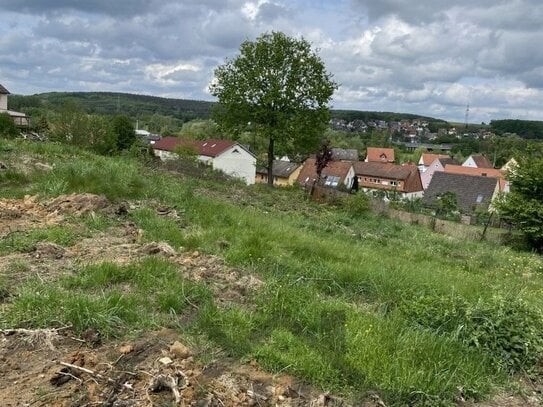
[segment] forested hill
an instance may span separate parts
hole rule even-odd
[[[121,113],[134,117],[138,117],[151,114],[174,117],[178,119],[187,120],[198,118],[206,119],[210,116],[214,102],[167,98],[152,96],[122,93],[106,92],[52,92],[27,96],[15,95],[10,95],[9,100],[10,109],[18,111],[27,111],[33,108],[48,108],[52,110],[58,110],[67,103],[75,103],[88,113],[105,114],[114,114]],[[379,112],[348,110],[332,110],[332,117],[348,121],[361,120],[365,122],[374,120],[397,121],[404,119],[411,119],[420,118],[432,122],[440,122],[445,123],[445,121],[429,117],[403,113]]]
[[[9,103],[10,109],[23,111],[34,108],[47,108],[53,110],[57,110],[69,103],[79,105],[85,112],[104,115],[121,113],[133,117],[156,114],[164,116],[170,116],[187,121],[198,118],[209,118],[213,102],[158,97],[125,93],[103,92],[52,92],[28,96],[14,95],[9,95]]]
[[[493,120],[490,124],[493,131],[498,134],[511,133],[515,133],[524,138],[529,139],[536,139],[543,140],[543,121],[512,120]]]
[[[393,121],[420,119],[430,122],[448,123],[444,120],[438,119],[430,117],[406,113],[384,112],[368,111],[346,110],[332,110],[332,117],[334,118],[348,121],[361,120],[365,122],[379,120],[383,120],[388,122]]]

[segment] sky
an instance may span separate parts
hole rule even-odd
[[[332,108],[412,113],[463,122],[469,104],[469,123],[488,122],[493,119],[513,118],[543,121],[543,3],[539,0],[162,0],[0,0],[0,82],[13,94],[31,94],[55,91],[110,91],[199,100],[214,100],[207,90],[216,67],[238,54],[240,44],[246,40],[252,41],[264,32],[279,31],[309,41],[339,85],[331,104]]]

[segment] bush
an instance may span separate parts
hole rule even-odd
[[[539,310],[533,308],[520,298],[508,297],[496,295],[484,301],[479,301],[473,304],[456,295],[446,296],[436,296],[428,295],[406,301],[399,309],[415,324],[442,334],[451,335],[470,346],[479,348],[488,353],[501,364],[511,371],[518,371],[532,368],[543,355],[543,313]]]
[[[346,211],[350,214],[355,216],[366,213],[370,210],[370,201],[367,195],[361,192],[344,198],[343,202],[343,206]]]

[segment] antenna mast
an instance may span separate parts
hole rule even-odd
[[[469,101],[466,107],[465,116],[465,126],[466,130],[468,128],[469,112],[470,108],[469,110]]]

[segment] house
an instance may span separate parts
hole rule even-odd
[[[423,200],[423,204],[430,207],[435,206],[438,199],[444,194],[448,192],[453,193],[456,197],[458,209],[465,214],[473,214],[478,208],[489,209],[492,201],[499,191],[499,183],[497,178],[462,174],[458,174],[447,172],[435,172],[429,186],[424,194]]]
[[[273,183],[275,185],[282,186],[286,186],[293,185],[297,179],[303,166],[289,161],[280,160],[276,160],[273,162],[272,173],[274,178]],[[268,173],[267,168],[261,168],[256,170],[256,183],[267,183],[268,179]]]
[[[481,155],[472,155],[466,159],[462,165],[462,166],[466,167],[479,168],[493,168],[493,166],[490,162],[485,156]]]
[[[228,140],[188,140],[175,137],[165,137],[155,142],[152,146],[155,155],[159,157],[163,160],[173,159],[179,157],[175,152],[178,147],[185,146],[189,146],[195,150],[198,160],[209,165],[213,168],[233,177],[244,179],[248,185],[255,183],[256,173],[256,158],[250,151],[240,144],[234,141]]]
[[[448,164],[445,167],[444,171],[450,173],[470,175],[488,177],[493,177],[498,179],[500,187],[500,192],[509,192],[509,182],[505,178],[505,172],[501,170],[492,168],[477,168],[458,165]]]
[[[426,170],[436,159],[441,158],[449,158],[449,156],[445,154],[423,153],[420,158],[418,163],[418,167],[421,174],[425,172]]]
[[[423,187],[426,190],[428,187],[435,172],[438,171],[444,171],[446,166],[452,164],[460,164],[456,161],[448,156],[435,155],[437,156],[431,164],[426,168],[424,172],[421,173],[421,179]],[[420,170],[420,164],[419,167]]]
[[[364,190],[382,190],[397,193],[402,197],[410,198],[417,197],[422,197],[423,191],[419,170],[415,165],[399,165],[390,163],[378,162],[354,162],[355,171],[358,181],[358,186]]]
[[[330,161],[322,171],[321,176],[321,181],[322,185],[333,188],[344,188],[349,190],[353,187],[353,183],[355,178],[355,171],[351,162],[343,161]],[[304,187],[311,187],[317,179],[316,166],[315,167],[316,159],[314,158],[308,158],[304,163],[302,168],[298,176],[297,182]]]
[[[385,148],[367,147],[367,154],[364,162],[384,162],[393,163],[395,160],[395,156],[394,149],[390,148]]]
[[[28,118],[25,113],[8,110],[8,96],[10,93],[5,87],[0,84],[0,113],[8,113],[18,127],[28,127],[30,123]]]
[[[333,148],[331,149],[332,153],[332,160],[335,161],[358,161],[359,157],[358,150],[356,149],[347,149],[337,148]]]

